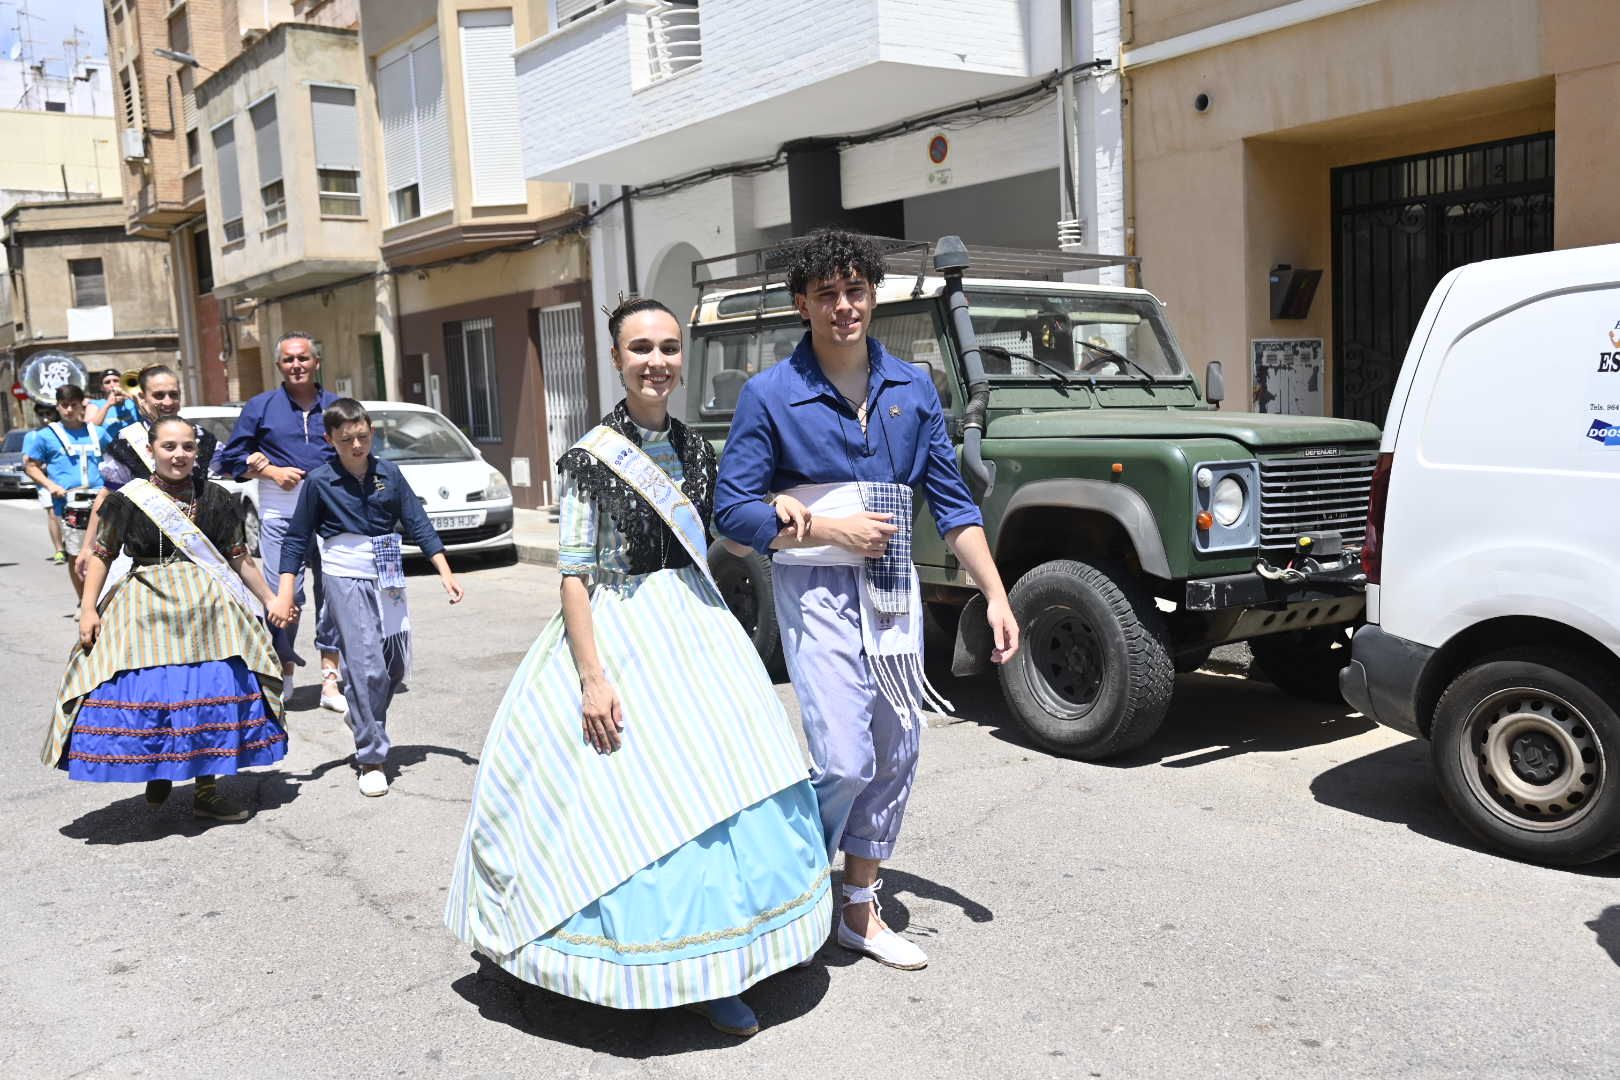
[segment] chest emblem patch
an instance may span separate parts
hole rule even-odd
[[[891,418],[898,418],[901,414],[901,408],[897,405],[891,405],[888,410]]]

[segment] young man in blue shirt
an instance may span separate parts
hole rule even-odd
[[[717,531],[768,555],[777,551],[773,572],[777,619],[814,766],[812,773],[830,852],[846,854],[838,943],[896,968],[918,969],[928,962],[922,950],[884,926],[877,901],[879,863],[892,855],[915,775],[922,704],[934,695],[921,671],[921,596],[910,557],[911,493],[922,489],[939,532],[986,598],[997,663],[1012,657],[1019,634],[975,505],[959,471],[932,380],[893,356],[867,334],[884,272],[882,253],[870,237],[819,229],[795,251],[787,274],[796,307],[810,329],[791,356],[744,384],[719,468],[715,505]],[[813,505],[808,532],[783,527],[768,500],[784,494]]]
[[[60,420],[30,433],[24,444],[25,472],[52,497],[52,510],[62,523],[63,547],[70,578],[77,596],[82,596],[84,580],[76,564],[76,557],[82,548],[86,534],[91,503],[90,493],[102,488],[100,465],[102,452],[112,439],[106,430],[85,422],[86,396],[80,387],[70,384],[58,388],[55,399]]]
[[[90,399],[87,403],[85,420],[106,430],[115,437],[126,426],[140,419],[139,409],[123,388],[122,373],[115,369],[106,369],[97,375],[103,397]]]
[[[269,613],[273,623],[287,621],[295,603],[296,580],[318,535],[324,550],[320,576],[330,621],[346,668],[347,719],[355,738],[359,788],[365,796],[382,796],[389,790],[384,768],[390,744],[386,727],[388,705],[407,673],[410,660],[410,636],[397,527],[401,527],[434,565],[452,605],[461,602],[464,593],[444,555],[442,542],[398,466],[372,454],[373,432],[370,417],[358,401],[341,397],[323,412],[324,436],[337,451],[337,462],[320,465],[307,475],[280,551],[278,596]]]
[[[267,580],[273,582],[280,561],[283,540],[306,473],[334,459],[322,426],[322,412],[339,398],[318,383],[320,359],[310,335],[301,331],[288,331],[276,342],[276,362],[283,378],[282,385],[248,400],[220,457],[220,470],[240,480],[258,479],[260,526],[260,551]],[[323,594],[317,585],[315,645],[321,656],[321,706],[341,714],[347,706],[339,687],[339,658],[333,632],[324,615]],[[272,635],[284,669],[284,697],[290,698],[297,668],[302,662],[295,649],[300,620],[296,616]],[[302,571],[296,583],[296,602],[301,611],[305,597]],[[319,570],[318,554],[312,564]]]

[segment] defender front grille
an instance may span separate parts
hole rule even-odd
[[[1291,549],[1300,535],[1315,532],[1337,532],[1346,544],[1360,545],[1364,541],[1371,482],[1377,458],[1376,450],[1357,451],[1327,457],[1286,454],[1260,458],[1260,525],[1262,549]]]

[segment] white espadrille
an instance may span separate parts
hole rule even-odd
[[[840,911],[836,935],[838,944],[847,949],[865,954],[883,964],[901,970],[918,970],[927,966],[928,958],[921,948],[886,927],[875,937],[866,938],[850,930]],[[882,908],[877,895],[883,883],[881,878],[868,887],[858,887],[846,883],[841,886],[843,906],[871,902],[880,916]]]

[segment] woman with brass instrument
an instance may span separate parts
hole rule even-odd
[[[197,444],[191,423],[168,415],[147,427],[154,464],[150,479],[132,480],[107,498],[88,548],[93,554],[79,616],[79,646],[72,654],[55,702],[43,755],[45,765],[64,769],[71,779],[96,782],[145,782],[147,803],[162,805],[176,781],[196,780],[192,816],[238,822],[249,815],[218,792],[214,776],[273,763],[286,755],[287,734],[282,724],[281,667],[256,605],[273,599],[246,547],[241,503],[223,488],[194,475]],[[96,600],[111,561],[122,550],[135,565],[99,607]]]
[[[163,418],[178,415],[181,407],[180,381],[176,373],[166,365],[154,364],[137,371],[134,391],[142,405],[138,421],[122,428],[108,446],[101,460],[100,471],[104,486],[92,509],[89,535],[94,536],[101,507],[107,496],[132,480],[149,478],[153,471],[154,461],[149,447],[151,426]],[[192,426],[197,445],[193,474],[200,483],[208,480],[210,464],[218,446],[215,436],[194,422]],[[78,569],[81,576],[87,573],[92,556],[87,545],[78,556]]]
[[[86,421],[116,435],[121,428],[139,420],[139,408],[134,396],[138,393],[140,369],[129,369],[121,373],[116,369],[109,368],[94,376],[104,397],[91,399],[87,402]]]

